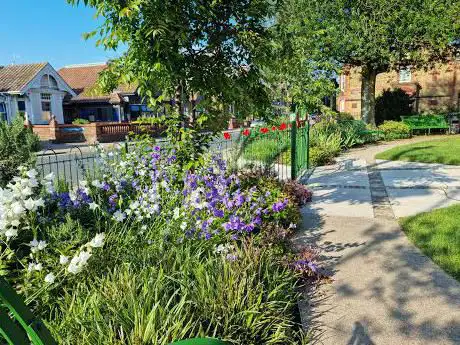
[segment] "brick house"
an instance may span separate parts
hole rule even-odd
[[[427,70],[414,70],[409,68],[378,74],[376,81],[376,97],[382,93],[385,89],[402,89],[413,98],[413,111],[417,113],[433,111],[460,111],[460,60],[457,59],[444,64],[439,64],[434,68]],[[340,112],[346,112],[351,114],[357,118],[360,118],[361,108],[361,81],[360,68],[345,68],[339,78],[339,83],[340,91],[337,97],[337,110]]]
[[[68,84],[73,90],[76,96],[69,96],[64,99],[64,119],[65,123],[70,123],[77,118],[85,119],[91,122],[121,122],[132,121],[143,115],[150,114],[151,112],[138,94],[136,86],[120,86],[115,90],[108,94],[102,94],[95,91],[97,81],[100,73],[107,68],[107,64],[103,63],[94,63],[92,64],[73,65],[64,67],[58,71],[60,75]]]

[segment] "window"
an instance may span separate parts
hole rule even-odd
[[[357,103],[355,102],[352,103],[352,108],[355,109],[357,108]]]
[[[25,101],[23,99],[19,98],[17,101],[18,114],[19,113],[23,118],[26,112]]]
[[[7,121],[7,118],[6,107],[5,103],[0,103],[0,121]]]
[[[345,110],[345,100],[341,99],[343,100],[340,100],[340,104],[339,109],[340,112],[344,112]]]
[[[408,68],[404,69],[401,69],[399,72],[399,82],[402,83],[411,82],[411,70]]]
[[[58,85],[56,80],[53,76],[46,74],[41,78],[40,86],[44,88],[54,89],[58,89]]]
[[[51,118],[52,111],[51,106],[51,94],[47,93],[42,93],[41,96],[41,109],[42,107],[41,120],[44,122],[49,122]]]
[[[429,101],[428,99],[428,104],[431,106],[437,106],[438,104],[438,100],[434,99],[430,99]]]

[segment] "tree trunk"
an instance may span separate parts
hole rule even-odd
[[[362,70],[361,100],[361,117],[364,122],[373,126],[376,124],[375,119],[375,92],[377,71],[373,68],[369,66],[364,66]]]

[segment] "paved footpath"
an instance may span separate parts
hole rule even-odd
[[[411,244],[399,227],[397,218],[452,204],[460,201],[460,169],[456,167],[396,162],[374,161],[374,155],[400,143],[390,143],[351,151],[342,157],[335,165],[316,169],[307,182],[313,185],[314,193],[313,202],[303,210],[304,227],[297,240],[298,247],[314,242],[321,250],[321,263],[332,276],[332,283],[320,285],[311,304],[304,309],[304,318],[312,317],[310,327],[314,330],[315,344],[350,345],[460,344],[460,283],[449,276]],[[427,139],[417,138],[406,143]]]

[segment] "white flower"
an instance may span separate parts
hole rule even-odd
[[[298,226],[294,223],[291,223],[289,226],[290,229],[294,229]]]
[[[13,237],[17,236],[18,232],[18,230],[14,228],[10,228],[5,232],[5,236],[6,236],[8,240],[12,237]]]
[[[54,173],[52,172],[48,174],[44,177],[44,180],[48,181],[52,181],[54,178]]]
[[[33,199],[31,198],[29,198],[24,201],[24,205],[27,210],[31,211],[35,209],[35,203]]]
[[[78,265],[74,263],[70,263],[67,269],[69,273],[75,274],[79,272],[80,269]]]
[[[168,187],[168,183],[164,180],[161,182],[161,186],[166,189]]]
[[[38,172],[34,169],[32,169],[26,172],[27,177],[29,177],[31,179],[35,178],[38,174]]]
[[[147,230],[147,225],[143,225],[141,228],[142,232],[143,231]]]
[[[176,207],[173,212],[173,219],[176,220],[180,217],[180,209]]]
[[[187,228],[187,224],[184,220],[184,222],[182,222],[180,226],[181,230],[185,230]]]
[[[103,247],[104,243],[105,235],[104,233],[99,233],[89,242],[89,246],[95,248]]]
[[[22,189],[21,194],[25,197],[32,195],[33,193],[32,189],[29,187],[24,187],[26,188]]]
[[[96,187],[97,188],[102,188],[103,184],[103,182],[102,184],[99,180],[96,180],[92,181],[92,186]]]
[[[60,259],[59,261],[61,265],[64,265],[68,263],[69,259],[67,256],[61,255],[60,254]]]
[[[47,244],[46,241],[41,240],[41,241],[38,242],[38,247],[37,245],[38,250],[44,250],[42,249],[46,248]]]
[[[126,214],[122,212],[120,210],[116,211],[113,215],[113,219],[118,222],[122,222],[126,217]]]
[[[13,202],[15,203],[11,204],[11,209],[14,214],[19,215],[23,213],[25,211],[23,207],[20,202]]]
[[[131,210],[135,210],[135,209],[139,208],[140,204],[139,206],[139,202],[135,201],[131,203],[129,207],[130,207]]]
[[[36,208],[40,207],[44,207],[45,205],[44,200],[41,198],[37,199],[33,202],[35,202],[35,206]]]
[[[89,252],[85,251],[81,251],[78,257],[79,259],[79,265],[82,266],[86,265],[87,261],[88,261],[92,254]]]
[[[82,180],[79,182],[79,186],[82,188],[86,188],[87,186],[87,182],[86,180]]]
[[[20,221],[16,219],[15,219],[11,221],[11,226],[15,227],[19,227],[20,223]]]
[[[56,277],[55,276],[53,273],[49,273],[45,276],[44,280],[46,280],[44,281],[50,284],[54,283]]]
[[[94,210],[98,208],[100,206],[96,203],[93,202],[89,204],[89,206],[90,210]]]

